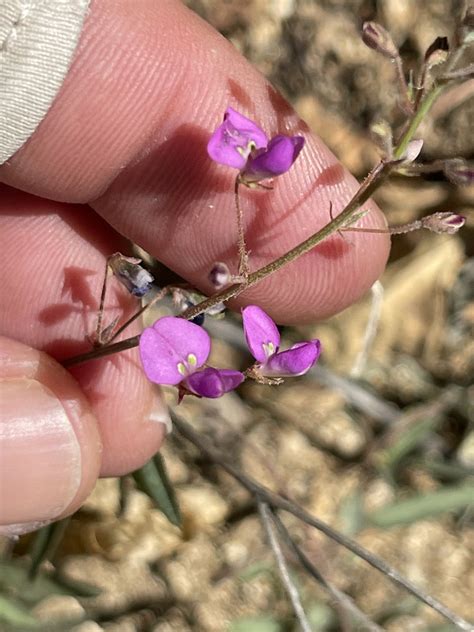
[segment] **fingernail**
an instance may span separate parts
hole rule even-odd
[[[0,379],[0,443],[2,452],[0,462],[0,495],[2,508],[1,515],[2,524],[14,526],[17,533],[28,531],[32,523],[52,520],[60,515],[70,504],[78,491],[81,480],[81,451],[75,432],[63,406],[52,391],[34,379]]]
[[[150,421],[154,423],[161,423],[165,425],[166,430],[166,434],[171,433],[172,429],[172,422],[169,413],[168,408],[164,400],[163,394],[160,392],[155,395],[154,402],[149,418]]]

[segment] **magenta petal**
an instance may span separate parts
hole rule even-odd
[[[243,169],[252,150],[266,147],[268,140],[264,132],[252,121],[229,107],[225,112],[224,121],[215,131],[212,135],[208,143],[207,150],[210,157],[216,162],[239,169]]]
[[[268,360],[260,369],[262,375],[270,377],[289,377],[303,375],[312,367],[317,360],[320,354],[321,348],[319,340],[304,342],[295,344],[288,350],[274,354]]]
[[[257,153],[255,157],[251,157],[242,173],[242,178],[247,182],[251,181],[256,182],[263,179],[278,176],[288,171],[295,161],[303,147],[305,141],[303,137],[299,136],[290,137],[282,135],[279,135],[270,140],[266,149]]]
[[[277,351],[280,343],[280,335],[276,326],[272,319],[258,306],[252,305],[242,309],[244,334],[250,351],[256,360],[260,362],[265,362],[269,356]]]
[[[205,363],[210,353],[210,338],[206,331],[201,327],[183,319],[175,317],[165,317],[156,321],[153,326],[145,329],[140,336],[139,345],[140,357],[145,373],[150,381],[160,384],[177,385],[183,378],[183,373],[179,372],[178,365],[182,364],[187,372],[192,372]]]
[[[245,379],[243,374],[238,371],[227,369],[222,370],[209,367],[194,373],[186,378],[183,382],[184,386],[193,393],[202,397],[213,398],[217,398],[239,386]]]

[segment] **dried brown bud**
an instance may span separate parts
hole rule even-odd
[[[387,30],[379,24],[375,22],[364,22],[362,29],[362,39],[367,46],[375,50],[391,60],[396,59],[399,55],[398,49]]]
[[[208,278],[210,282],[217,291],[230,283],[232,278],[228,267],[225,263],[221,262],[216,262],[213,266],[209,273]]]
[[[455,158],[444,161],[443,169],[446,176],[451,182],[460,186],[466,186],[474,184],[474,164],[468,162],[460,158]]]
[[[445,62],[449,55],[449,43],[447,37],[437,37],[433,42],[428,48],[425,54],[425,62],[428,68],[431,68],[435,66]]]
[[[138,297],[142,297],[149,291],[154,280],[153,276],[144,268],[140,264],[142,260],[125,256],[120,253],[116,253],[108,258],[108,265],[117,279],[124,285],[131,294]]]
[[[438,212],[421,219],[422,227],[439,234],[443,233],[450,234],[456,233],[465,223],[465,219],[463,216],[449,212]]]

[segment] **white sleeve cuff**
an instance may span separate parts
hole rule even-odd
[[[12,156],[30,137],[46,114],[61,86],[71,63],[79,38],[90,0],[0,0],[0,165]]]

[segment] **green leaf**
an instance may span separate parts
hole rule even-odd
[[[248,566],[241,571],[237,578],[243,582],[250,582],[259,577],[263,574],[269,574],[273,575],[274,571],[274,564],[270,562],[262,561],[258,561]]]
[[[31,579],[35,578],[42,562],[46,560],[50,560],[56,552],[63,538],[66,529],[70,521],[69,517],[50,524],[38,530],[35,534],[29,549],[29,553],[31,557],[31,564],[29,574]]]
[[[381,453],[381,463],[387,468],[394,470],[403,458],[412,452],[425,441],[426,437],[430,435],[437,427],[441,421],[441,416],[439,415],[418,422],[409,428],[398,437],[395,444]]]
[[[22,630],[30,628],[34,628],[38,626],[38,622],[22,604],[16,602],[13,598],[0,594],[0,621],[14,628]]]
[[[363,507],[364,503],[364,499],[360,489],[357,489],[345,497],[342,502],[338,513],[344,533],[351,535],[358,533],[364,527],[364,512]]]
[[[30,579],[28,568],[18,561],[0,561],[0,587],[6,592],[25,603],[31,604],[35,604],[52,594],[68,595],[76,597],[95,596],[99,594],[100,590],[83,582],[76,582],[73,580],[66,579],[54,573],[48,573],[44,571],[39,571],[34,579]]]
[[[383,528],[389,528],[398,524],[410,524],[419,520],[432,517],[448,511],[454,511],[462,509],[469,505],[474,503],[474,486],[470,485],[449,488],[445,487],[435,492],[420,495],[388,505],[366,515],[367,523],[372,526]]]
[[[265,616],[248,617],[242,618],[231,623],[228,632],[282,632],[283,628],[281,624],[271,617]]]
[[[155,504],[172,524],[181,528],[182,523],[180,511],[174,490],[168,477],[163,457],[158,453],[147,463],[140,469],[135,471],[132,475],[138,488],[152,499]]]

